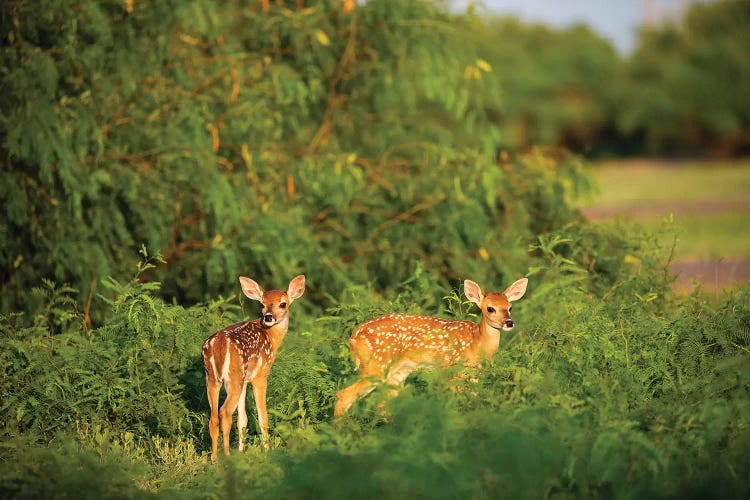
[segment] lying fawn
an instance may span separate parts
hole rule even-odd
[[[268,448],[268,422],[266,406],[266,394],[267,380],[278,349],[288,329],[289,319],[289,306],[305,292],[305,275],[299,275],[290,282],[286,292],[276,290],[266,291],[256,282],[246,277],[239,278],[243,293],[249,298],[261,302],[263,306],[261,318],[231,325],[211,335],[203,344],[202,355],[206,375],[207,393],[211,411],[209,426],[212,443],[211,461],[216,461],[218,448],[219,424],[222,430],[224,453],[229,456],[229,441],[233,412],[238,409],[237,427],[239,435],[239,450],[244,451],[243,431],[247,425],[246,404],[245,400],[247,384],[252,384],[264,446]],[[227,394],[224,402],[219,411],[219,394],[222,382]]]
[[[352,334],[349,344],[357,368],[361,368],[360,379],[351,385],[338,392],[334,416],[343,416],[358,398],[368,395],[381,381],[392,387],[391,393],[395,392],[394,386],[402,385],[407,376],[415,369],[437,363],[444,367],[450,366],[461,360],[467,365],[475,364],[494,355],[498,349],[501,331],[510,331],[514,325],[510,312],[511,302],[520,299],[526,291],[528,280],[524,278],[515,282],[502,293],[494,292],[484,295],[480,287],[472,280],[464,280],[465,296],[482,310],[482,321],[478,324],[466,321],[456,321],[416,314],[390,314],[373,319],[362,324]]]

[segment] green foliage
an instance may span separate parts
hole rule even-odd
[[[15,460],[9,461],[3,460],[4,464],[0,469],[0,494],[6,498],[68,498],[73,497],[90,499],[105,498],[146,498],[152,496],[133,477],[140,478],[145,466],[136,462],[117,444],[102,447],[102,453],[98,453],[67,438],[63,438],[62,442],[56,442],[50,447],[37,447],[27,441],[16,439],[5,443],[7,449],[14,449]]]
[[[580,288],[584,291],[608,298],[627,298],[638,297],[644,306],[658,299],[654,304],[658,305],[671,295],[669,286],[674,279],[668,270],[674,253],[675,235],[670,225],[666,224],[656,230],[649,232],[638,226],[617,223],[607,226],[596,223],[571,223],[554,232],[538,236],[538,242],[531,245],[530,250],[540,256],[540,263],[530,269],[534,273],[540,272],[544,282],[539,294],[544,295],[547,286],[558,286],[565,285]],[[667,240],[671,245],[664,245]]]
[[[506,256],[504,249],[575,216],[559,204],[580,194],[587,181],[576,159],[541,151],[497,163],[496,152],[502,145],[494,109],[500,107],[497,74],[486,60],[481,21],[473,16],[453,16],[422,2],[371,2],[351,16],[342,16],[337,2],[318,2],[300,11],[277,7],[262,16],[238,3],[197,0],[176,5],[139,5],[129,14],[127,5],[57,2],[48,10],[22,2],[7,2],[2,13],[9,22],[1,63],[6,70],[0,199],[8,209],[0,223],[2,264],[2,311],[28,310],[26,291],[44,278],[76,288],[82,303],[95,295],[100,276],[127,279],[135,251],[142,244],[169,262],[153,271],[165,296],[187,304],[232,291],[238,268],[277,283],[302,270],[329,281],[316,283],[320,293],[336,296],[348,285],[377,274],[379,288],[394,286],[410,275],[417,260],[424,260],[429,270],[447,276],[478,272],[465,265],[467,254],[488,254],[500,273],[523,267],[524,256]],[[101,324],[109,312],[96,300],[85,310],[87,322]]]
[[[427,269],[453,279],[476,271],[461,264],[468,253],[502,257],[501,274],[526,266],[525,256],[506,255],[503,250],[570,221],[574,214],[560,203],[582,193],[585,180],[577,161],[544,149],[510,157],[501,151],[527,151],[534,144],[566,144],[585,150],[600,136],[612,133],[616,121],[627,134],[644,134],[654,147],[665,147],[695,132],[739,148],[746,135],[744,38],[718,39],[710,33],[736,33],[727,23],[746,23],[744,3],[729,0],[691,9],[684,28],[647,35],[625,70],[610,45],[582,26],[559,32],[506,19],[485,22],[474,13],[452,14],[423,1],[373,1],[345,16],[334,0],[308,3],[304,9],[275,6],[261,15],[241,2],[192,1],[128,6],[130,2],[4,2],[0,66],[4,99],[0,106],[0,201],[6,209],[0,221],[0,279],[4,284],[0,312],[31,311],[26,291],[45,279],[74,287],[82,304],[95,295],[102,275],[124,280],[141,244],[169,262],[154,271],[165,297],[193,304],[230,291],[238,268],[279,283],[303,268],[334,279],[319,286],[322,293],[338,296],[345,287],[375,273],[380,288],[397,285],[413,271],[415,260],[427,260]],[[97,300],[84,310],[86,323],[102,324],[109,311]],[[445,235],[445,245],[413,238],[408,249],[392,244],[409,235]]]
[[[139,264],[139,275],[123,285],[112,279],[105,280],[105,285],[113,289],[117,295],[110,303],[113,311],[110,323],[98,329],[82,333],[79,322],[57,335],[48,325],[47,316],[39,316],[35,326],[21,327],[18,315],[4,317],[0,324],[5,346],[2,353],[7,392],[2,407],[9,417],[2,434],[12,436],[30,433],[48,441],[60,430],[68,430],[84,421],[100,425],[105,423],[115,429],[158,433],[173,437],[196,424],[196,417],[188,408],[181,377],[189,379],[191,370],[195,370],[202,340],[226,321],[225,312],[234,308],[222,302],[188,309],[166,303],[152,294],[158,291],[158,283],[142,283],[137,280],[151,266]],[[59,293],[55,291],[44,308],[52,318],[59,316]]]
[[[709,303],[698,293],[681,300],[668,296],[661,273],[644,271],[653,248],[637,239],[620,240],[597,225],[566,226],[539,239],[535,249],[544,265],[533,271],[529,293],[513,310],[519,328],[503,337],[499,353],[481,367],[416,373],[398,397],[387,401],[388,420],[384,422],[376,405],[386,395],[378,390],[357,405],[350,417],[330,425],[335,390],[353,376],[345,342],[354,325],[376,314],[398,310],[467,317],[475,313],[453,291],[447,301],[433,293],[438,284],[421,266],[410,279],[381,296],[372,289],[350,286],[326,316],[294,306],[292,325],[270,378],[269,395],[273,451],[264,454],[253,426],[250,450],[212,466],[207,462],[207,410],[198,351],[205,336],[235,319],[224,301],[186,309],[162,302],[154,284],[109,282],[116,292],[111,321],[83,335],[74,321],[62,333],[51,335],[41,326],[19,327],[16,316],[3,317],[4,429],[0,487],[11,496],[43,494],[49,484],[68,492],[91,480],[94,491],[124,496],[207,496],[248,490],[261,497],[382,495],[395,498],[419,492],[432,496],[496,496],[511,492],[515,498],[545,495],[670,497],[719,487],[724,497],[741,498],[749,492],[741,479],[749,469],[750,314],[748,289],[739,289],[720,303]],[[582,265],[582,255],[598,259],[615,250],[622,240],[643,267],[636,273],[623,258],[619,271],[609,274]],[[581,239],[588,252],[583,255],[571,233],[596,237],[597,245]],[[106,480],[109,469],[130,480]],[[49,483],[37,483],[41,474]]]

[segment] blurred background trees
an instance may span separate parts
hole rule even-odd
[[[750,3],[743,0],[724,0],[716,2],[693,4],[680,24],[642,29],[638,48],[624,64],[624,79],[618,83],[616,123],[622,134],[639,139],[641,148],[650,153],[681,153],[685,154],[708,153],[726,156],[748,152],[750,144],[750,52],[746,49],[750,43]]]

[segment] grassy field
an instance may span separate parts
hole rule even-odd
[[[639,160],[630,161],[606,162],[593,166],[599,187],[599,194],[592,205],[583,209],[590,218],[607,221],[619,218],[626,218],[655,231],[669,219],[677,238],[675,256],[677,263],[684,267],[687,263],[712,263],[716,266],[729,265],[732,270],[724,286],[747,280],[745,268],[750,266],[750,159],[728,162],[671,162]],[[684,276],[688,281],[692,276]]]
[[[676,258],[683,260],[696,260],[741,259],[750,257],[750,231],[748,231],[750,212],[728,212],[701,215],[693,214],[680,214],[674,215],[674,228],[678,238],[676,250]],[[646,227],[657,229],[662,223],[656,220],[649,220],[644,223]]]
[[[750,203],[750,160],[726,162],[667,162],[651,160],[607,162],[594,166],[600,189],[600,195],[596,201],[596,206],[607,207],[630,207],[645,204],[656,206],[668,203],[695,204],[719,202],[726,203]]]

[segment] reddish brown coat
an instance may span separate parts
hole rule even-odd
[[[394,387],[399,386],[414,369],[435,364],[450,366],[461,360],[466,364],[475,364],[494,355],[498,349],[501,331],[508,331],[514,327],[510,314],[511,302],[519,299],[524,295],[528,281],[524,278],[517,281],[501,293],[495,292],[485,295],[474,281],[466,280],[464,284],[466,297],[481,308],[483,318],[479,324],[466,321],[455,321],[423,315],[407,314],[389,314],[366,322],[355,329],[348,343],[356,365],[361,370],[360,379],[338,392],[334,416],[344,415],[356,399],[372,391],[379,381],[392,387],[391,392],[395,391]]]
[[[268,448],[268,422],[266,404],[267,380],[276,357],[276,353],[287,331],[289,323],[289,305],[302,295],[305,288],[305,277],[301,274],[291,281],[287,291],[266,291],[255,281],[244,277],[240,278],[243,293],[251,299],[260,301],[263,305],[261,318],[231,325],[211,335],[203,344],[202,355],[206,379],[207,391],[211,412],[209,426],[212,442],[212,461],[217,460],[219,427],[223,436],[224,454],[229,455],[229,440],[233,412],[238,410],[239,451],[244,449],[243,433],[248,421],[245,404],[247,384],[251,383],[258,414],[258,420],[264,444]],[[219,393],[223,383],[227,394],[224,404],[219,408]]]

